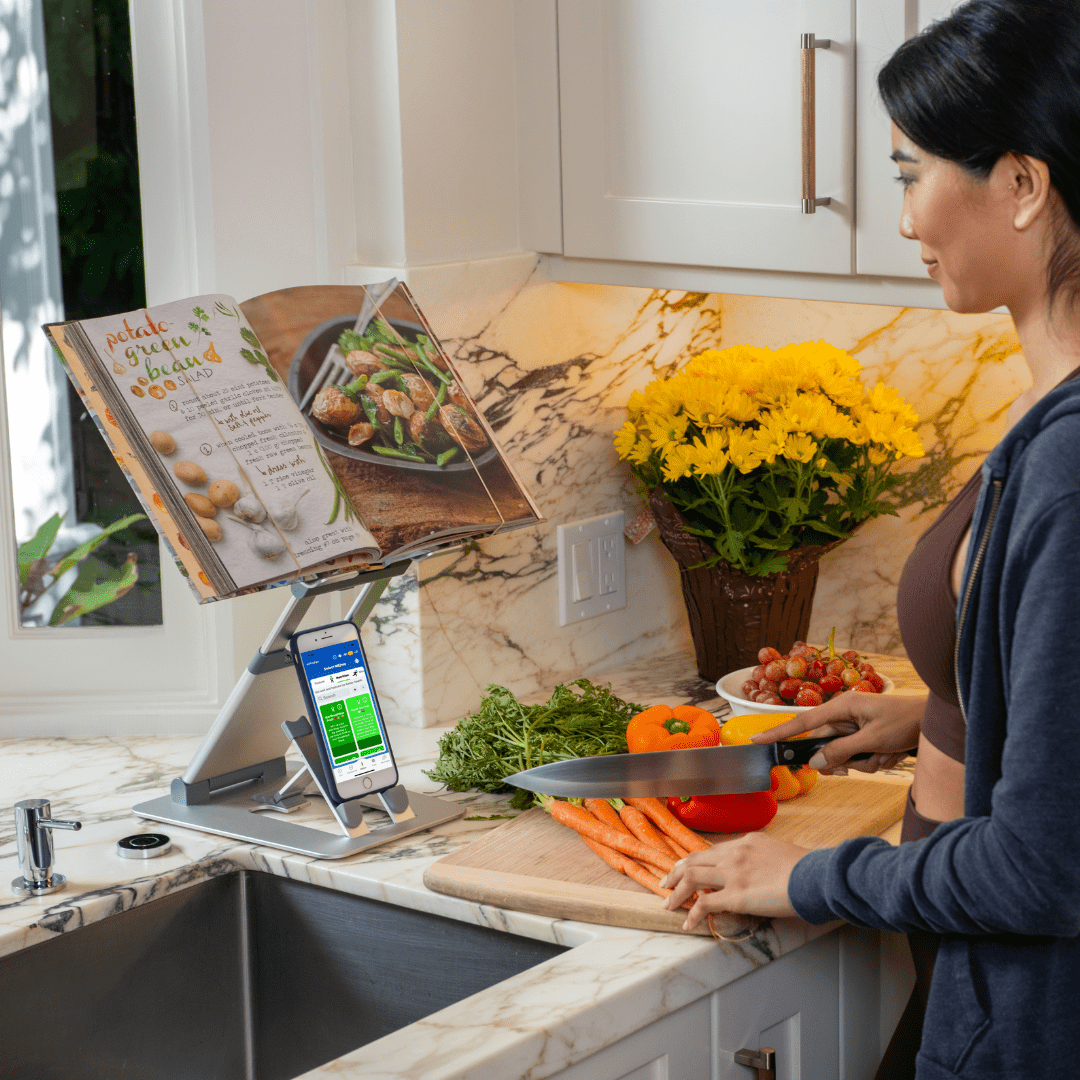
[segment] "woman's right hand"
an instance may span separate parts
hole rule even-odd
[[[752,736],[753,743],[768,743],[795,737],[805,732],[815,737],[840,736],[817,752],[809,763],[809,767],[825,773],[846,772],[848,767],[867,772],[893,767],[918,745],[921,720],[926,706],[926,697],[870,694],[848,690],[786,722]],[[865,752],[873,754],[869,759],[848,763],[852,755]]]

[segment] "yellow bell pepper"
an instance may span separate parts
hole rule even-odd
[[[746,744],[751,741],[750,736],[778,725],[794,718],[795,714],[741,714],[732,717],[720,727],[720,745]],[[773,793],[778,801],[784,801],[810,791],[817,781],[818,771],[804,767],[791,768],[787,766],[775,766],[771,773],[779,782],[779,788]]]

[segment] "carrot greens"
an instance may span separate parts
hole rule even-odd
[[[643,708],[614,696],[608,688],[580,678],[569,685],[557,685],[548,703],[524,706],[507,688],[490,683],[477,712],[468,715],[439,740],[439,759],[427,775],[455,792],[475,788],[493,793],[512,789],[503,782],[507,775],[550,762],[593,755],[627,752],[625,733],[629,719]],[[531,805],[533,793],[516,789],[511,805],[520,809]]]

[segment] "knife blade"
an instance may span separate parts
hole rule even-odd
[[[841,735],[822,738],[780,741],[770,744],[746,744],[627,754],[601,755],[553,762],[507,776],[505,783],[534,792],[567,798],[636,798],[745,793],[770,790],[770,770],[777,765],[805,765],[818,750]],[[870,758],[869,752],[851,756],[851,761]]]

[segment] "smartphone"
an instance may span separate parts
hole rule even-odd
[[[308,708],[310,721],[330,794],[340,802],[388,789],[398,784],[398,773],[356,625],[349,620],[296,633],[291,639],[290,649]]]

